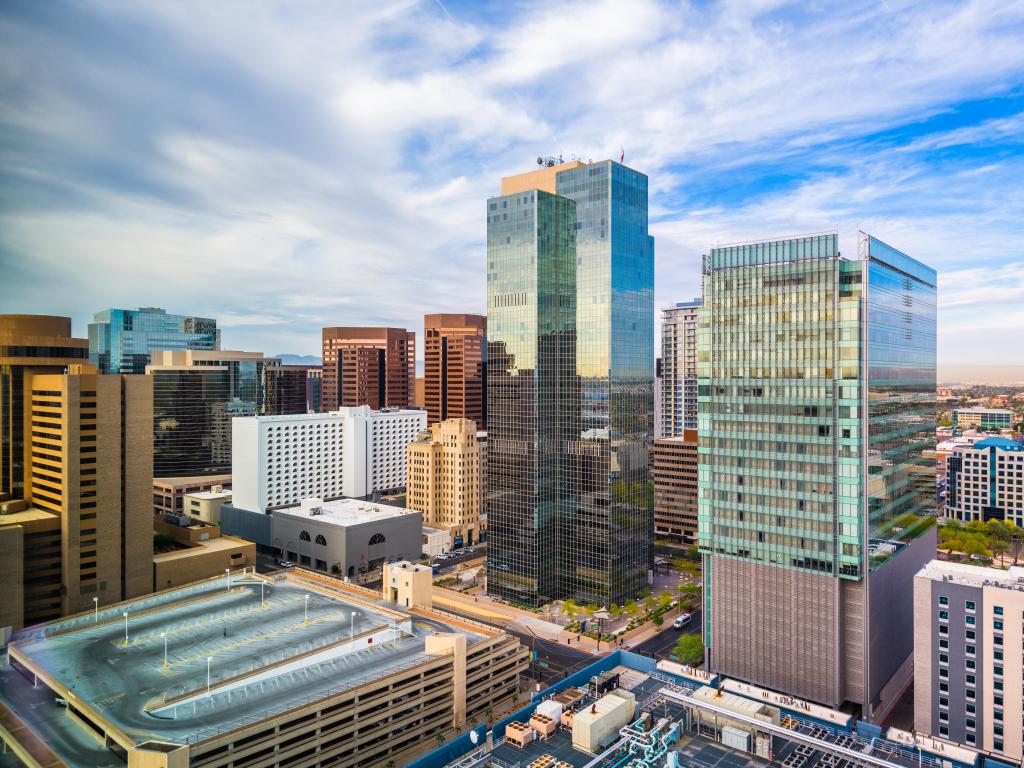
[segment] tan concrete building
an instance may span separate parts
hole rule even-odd
[[[151,589],[152,523],[151,502],[152,450],[152,383],[141,376],[99,375],[89,363],[69,364],[66,373],[27,373],[23,379],[23,403],[25,434],[23,498],[5,504],[10,515],[0,515],[0,527],[19,526],[22,532],[5,531],[4,536],[14,548],[21,539],[23,582],[20,620],[11,621],[13,626],[31,625],[71,613],[145,594]],[[12,619],[20,610],[6,601]],[[16,578],[12,571],[5,580]]]
[[[480,517],[482,506],[482,473],[481,450],[474,422],[466,419],[450,419],[433,425],[408,446],[406,506],[422,513],[424,526],[448,531],[456,548],[478,542],[480,538]]]
[[[184,498],[184,513],[213,525],[219,525],[221,507],[225,504],[229,504],[232,499],[232,492],[216,485],[210,489],[186,494]]]
[[[650,453],[652,478],[654,483],[654,505],[655,537],[667,538],[676,543],[692,544],[696,542],[697,530],[697,479],[697,430],[688,428],[682,435],[655,440]]]
[[[383,593],[344,584],[339,580],[294,569],[277,578],[237,573],[157,593],[142,603],[128,602],[80,619],[49,625],[47,632],[17,636],[9,647],[12,664],[21,674],[0,675],[0,696],[29,727],[0,730],[0,739],[51,751],[40,764],[107,765],[113,752],[134,768],[333,766],[337,768],[374,768],[407,764],[442,741],[483,720],[494,721],[517,703],[519,677],[527,667],[528,650],[506,632],[431,607],[429,570],[407,563],[390,563]],[[66,716],[29,717],[39,695],[32,695],[33,678],[67,703]]]
[[[215,488],[230,489],[232,482],[232,474],[206,476],[153,478],[153,509],[156,514],[168,513],[185,514],[185,495],[211,491]]]
[[[444,313],[426,315],[424,325],[425,367],[425,402],[429,425],[452,418],[470,419],[481,429],[486,428],[486,335],[487,319],[485,315]]]
[[[174,588],[202,579],[223,575],[226,569],[234,571],[256,565],[256,543],[230,536],[222,535],[218,525],[200,521],[186,527],[179,526],[160,518],[154,518],[154,530],[158,534],[156,548],[152,560],[152,590],[159,591]]]

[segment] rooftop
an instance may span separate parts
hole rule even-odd
[[[248,541],[230,536],[222,535],[198,542],[195,546],[187,546],[160,553],[154,553],[153,560],[156,564],[175,560],[183,560],[201,554],[205,555],[214,552],[230,551],[240,547],[250,545]]]
[[[232,496],[232,492],[231,488],[226,490],[214,491],[213,490],[192,492],[185,495],[189,497],[204,500],[230,499]]]
[[[1014,566],[1005,571],[989,567],[945,561],[934,559],[918,572],[917,577],[950,582],[961,585],[977,587],[996,586],[1024,591],[1024,566]]]
[[[992,414],[1004,414],[1011,415],[1013,410],[1001,408],[969,407],[965,408],[959,408],[953,409],[958,413]]]
[[[384,415],[409,415],[427,413],[424,409],[410,408],[386,408],[375,411],[365,404],[361,406],[342,407],[330,412],[256,416],[245,417],[263,423],[283,423],[297,421],[325,421],[334,420],[344,417],[367,415],[379,416]]]
[[[348,498],[325,502],[317,498],[303,499],[298,506],[275,510],[273,515],[286,515],[303,518],[317,517],[321,522],[341,526],[350,526],[420,513],[403,507],[375,503]]]
[[[11,645],[12,664],[0,670],[0,699],[52,746],[69,765],[106,765],[112,755],[93,741],[84,729],[51,702],[55,692],[138,743],[150,740],[191,744],[426,661],[426,637],[437,632],[459,632],[473,642],[483,637],[460,622],[449,624],[433,614],[411,614],[358,596],[327,579],[292,571],[272,578],[249,573],[225,576],[108,607],[17,633]],[[48,681],[41,707],[31,672]],[[207,691],[208,662],[213,687]],[[167,642],[166,666],[164,662],[164,634]]]
[[[972,448],[977,449],[995,448],[1008,451],[1024,451],[1024,445],[1008,438],[996,437],[991,437],[975,442]]]

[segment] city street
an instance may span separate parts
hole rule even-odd
[[[540,638],[532,634],[513,627],[505,627],[506,631],[517,637],[525,647],[537,651],[538,661],[531,663],[526,676],[531,680],[538,680],[547,685],[560,680],[595,660],[594,655],[570,645]]]
[[[634,652],[660,659],[668,658],[679,637],[684,634],[692,634],[699,633],[702,628],[702,612],[694,612],[690,623],[681,630],[675,630],[670,623],[677,617],[672,615],[666,617],[666,627],[654,636],[630,649]]]

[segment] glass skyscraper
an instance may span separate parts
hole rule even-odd
[[[502,196],[488,200],[488,483],[486,504],[489,536],[488,584],[491,594],[532,605],[570,596],[581,602],[607,604],[628,600],[647,584],[651,557],[653,495],[647,471],[647,447],[653,428],[653,240],[647,230],[647,177],[611,160],[588,164],[573,162],[502,180]]]
[[[134,310],[120,309],[109,309],[96,313],[88,327],[89,359],[103,373],[144,374],[152,352],[166,350],[220,350],[220,335],[215,319],[169,314],[164,309],[147,307]]]
[[[934,519],[936,327],[936,272],[868,235],[861,235],[858,260],[842,259],[835,234],[715,248],[705,259],[705,306],[698,331],[699,543],[705,558],[705,638],[711,670],[831,706],[859,705],[864,716],[875,721],[886,714],[905,687],[912,670],[912,577],[935,553]]]

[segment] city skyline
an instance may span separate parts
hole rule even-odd
[[[1020,218],[1024,55],[1018,41],[1024,10],[1001,4],[912,4],[865,9],[760,4],[756,9],[640,3],[535,8],[434,2],[331,9],[267,7],[238,18],[204,6],[7,6],[0,32],[15,64],[5,68],[5,201],[0,238],[4,311],[69,314],[80,338],[93,314],[107,307],[163,306],[171,312],[217,318],[226,348],[315,355],[323,325],[378,325],[420,329],[423,313],[485,311],[485,251],[479,201],[495,193],[493,179],[521,169],[539,155],[624,160],[651,178],[651,233],[657,240],[655,308],[699,296],[701,256],[719,243],[840,229],[842,253],[853,257],[856,230],[869,230],[934,264],[939,272],[939,380],[1022,381],[1024,370],[1001,354],[1024,321],[1024,254],[1014,222]],[[564,26],[572,23],[580,44],[564,46]],[[273,66],[257,66],[248,53],[256,47]],[[793,82],[792,72],[815,73]]]

